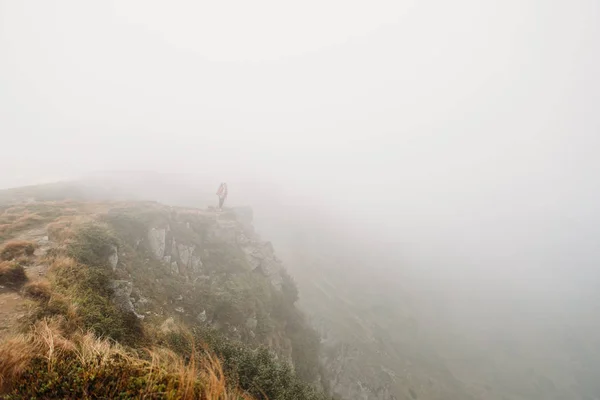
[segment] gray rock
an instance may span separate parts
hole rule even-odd
[[[254,317],[248,317],[245,324],[247,328],[251,330],[255,330],[257,326],[257,319]]]
[[[255,270],[255,269],[260,267],[261,263],[264,258],[261,254],[256,247],[250,244],[241,248],[244,252],[249,265],[250,265],[251,270]]]
[[[223,242],[229,244],[236,244],[236,241],[238,234],[240,226],[235,221],[225,220],[223,221],[219,220],[211,226],[208,232],[208,239],[214,241],[219,242]]]
[[[200,256],[192,255],[191,260],[191,264],[190,266],[192,270],[195,274],[199,273],[201,270],[203,265],[201,260]]]
[[[110,251],[111,251],[109,256],[108,257],[108,262],[114,272],[115,271],[118,263],[119,258],[118,255],[118,250],[116,246],[112,245],[111,246]]]
[[[133,304],[131,303],[130,296],[132,292],[133,288],[132,282],[123,280],[113,280],[110,285],[110,288],[113,292],[113,301],[122,309],[126,311],[133,311]]]
[[[175,311],[180,313],[184,313],[185,311],[183,307],[177,307],[176,306]]]
[[[139,318],[143,320],[144,316],[140,315],[136,312],[132,302],[131,295],[133,288],[132,282],[123,280],[113,280],[110,284],[110,289],[113,291],[112,300],[117,307],[126,312],[130,312],[135,314]]]
[[[172,263],[171,261],[171,272],[174,274],[179,274],[179,268],[177,262],[173,261]]]
[[[184,266],[190,266],[192,255],[195,249],[195,246],[189,246],[181,244],[177,244],[177,249],[179,254],[179,258]]]
[[[257,240],[250,240],[241,246],[251,270],[259,269],[263,274],[269,278],[271,282],[277,289],[281,289],[282,282],[281,271],[284,268],[280,261],[276,258],[272,244],[269,242],[264,242]]]
[[[177,247],[177,243],[175,239],[176,238],[172,238],[171,245],[170,253],[172,257],[176,259],[178,256]]]
[[[280,290],[282,285],[283,280],[281,275],[282,265],[278,262],[272,259],[261,262],[261,269],[264,275],[266,275],[270,280],[272,285],[276,288]]]
[[[153,253],[158,260],[162,260],[164,256],[166,235],[166,230],[164,229],[151,228],[148,234],[148,239],[150,247]]]

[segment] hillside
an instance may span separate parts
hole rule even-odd
[[[319,337],[294,305],[298,297],[296,286],[275,254],[273,247],[254,232],[251,209],[233,209],[220,213],[210,210],[170,207],[156,203],[122,202],[35,201],[0,208],[0,252],[2,256],[0,301],[4,305],[0,320],[0,391],[7,399],[23,396],[83,398],[108,397],[133,398],[224,398],[314,399],[325,398],[319,392],[327,387],[319,366]],[[123,372],[111,374],[115,368]]]
[[[290,357],[289,339],[308,340],[312,352],[295,354],[308,356],[307,368],[295,367],[304,380],[315,382],[340,398],[395,400],[473,398],[463,383],[455,378],[445,363],[424,339],[426,331],[419,326],[419,314],[412,308],[404,288],[396,282],[388,280],[381,273],[381,267],[388,265],[397,269],[396,263],[383,260],[365,251],[365,244],[346,236],[344,227],[316,212],[282,208],[274,198],[257,192],[254,184],[234,185],[236,198],[253,203],[257,216],[255,223],[261,233],[272,239],[278,255],[292,272],[300,290],[298,306],[310,316],[310,326],[302,324],[300,329],[289,329],[287,333],[278,328],[262,338],[252,336],[258,332],[246,328],[243,311],[231,329],[228,311],[216,313],[217,317],[210,325],[229,337],[243,341],[252,345],[267,344],[285,357]],[[134,245],[140,237],[147,253],[138,264],[148,263],[163,265],[156,270],[161,271],[173,261],[174,252],[181,256],[179,245],[189,243],[175,238],[175,250],[172,241],[174,235],[183,237],[189,234],[188,221],[192,230],[192,242],[201,243],[207,236],[199,227],[212,227],[206,232],[218,232],[220,248],[213,255],[227,255],[229,259],[211,261],[208,254],[200,254],[204,269],[211,264],[225,266],[245,259],[239,257],[241,246],[231,245],[235,230],[254,237],[250,209],[241,207],[220,215],[218,222],[213,211],[189,208],[209,205],[214,197],[202,191],[201,178],[174,178],[170,176],[140,174],[123,176],[110,174],[101,178],[12,189],[0,192],[0,204],[28,201],[62,201],[66,198],[77,199],[76,203],[88,207],[104,206],[104,223],[116,224],[120,231],[136,231]],[[145,317],[144,323],[149,322],[155,311],[146,302],[146,294],[139,302],[139,288],[152,284],[149,290],[159,295],[166,282],[178,294],[162,300],[165,317],[172,314],[195,327],[198,323],[198,317],[207,319],[215,315],[216,305],[208,309],[198,307],[196,301],[209,303],[218,298],[235,298],[229,293],[232,288],[247,280],[244,275],[236,275],[238,279],[215,280],[211,286],[204,285],[204,298],[190,299],[188,292],[178,292],[185,277],[179,282],[163,281],[154,284],[144,275],[134,277],[137,282],[131,289],[133,309]],[[171,208],[153,203],[107,203],[111,199],[153,199],[179,206]],[[272,253],[271,245],[259,245],[260,252]],[[277,271],[281,262],[273,257],[273,262],[267,263]],[[280,275],[274,273],[272,285],[279,286]],[[160,219],[147,218],[159,210]],[[119,263],[130,265],[119,253]],[[142,219],[142,224],[124,223]],[[132,280],[126,276],[118,278],[127,282]],[[97,212],[89,209],[82,214],[91,214]],[[251,318],[248,322],[252,327],[255,320]],[[226,283],[227,290],[218,289]],[[245,293],[236,297],[243,298],[249,294]]]

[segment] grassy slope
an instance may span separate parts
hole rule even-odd
[[[156,278],[147,271],[161,271],[140,251],[134,251],[133,242],[137,229],[146,228],[147,218],[155,220],[157,205],[128,205],[104,203],[83,203],[63,201],[4,207],[0,216],[0,239],[6,240],[36,229],[46,230],[55,245],[35,262],[49,265],[47,280],[26,286],[24,293],[37,301],[22,335],[0,344],[0,373],[3,393],[10,398],[10,393],[22,393],[40,397],[93,398],[97,396],[137,398],[151,392],[150,398],[197,398],[201,393],[206,399],[223,398],[318,399],[323,397],[301,381],[287,363],[278,362],[273,353],[265,350],[253,350],[240,343],[229,340],[221,333],[192,326],[183,319],[179,325],[166,326],[158,324],[171,312],[168,307],[154,318],[147,318],[143,323],[134,315],[118,309],[110,299],[109,281],[120,276],[106,265],[106,250],[116,244],[126,254],[120,262],[127,263],[130,275],[146,276],[140,282],[156,282]],[[156,300],[168,300],[169,290],[184,287],[186,282],[171,276],[162,275]],[[238,297],[233,304],[228,304],[227,296],[219,299],[219,306],[231,309],[235,317],[238,305],[248,303],[243,297],[248,291],[232,291]],[[295,328],[303,328],[302,319],[288,317],[289,322],[297,321]],[[199,291],[206,301],[212,293]],[[268,307],[278,307],[286,302],[278,301]],[[285,313],[295,313],[292,303]],[[214,268],[225,260],[214,260]],[[152,348],[149,353],[141,348]],[[276,300],[268,297],[261,300]]]

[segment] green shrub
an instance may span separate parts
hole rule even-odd
[[[222,360],[224,372],[229,381],[236,381],[240,388],[258,399],[281,400],[323,400],[329,398],[299,378],[288,363],[277,360],[276,356],[265,347],[254,350],[238,342],[232,341],[213,331],[205,331],[200,334],[201,341],[205,342],[214,353]]]
[[[117,238],[104,226],[96,224],[86,224],[76,232],[75,239],[69,244],[68,249],[69,255],[81,263],[92,267],[105,266],[110,255],[119,244]]]

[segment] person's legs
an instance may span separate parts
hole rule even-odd
[[[224,202],[225,198],[224,197],[220,197],[219,200],[219,208],[222,209]]]

